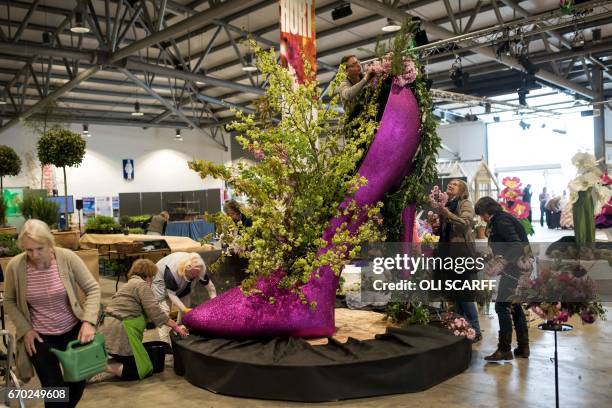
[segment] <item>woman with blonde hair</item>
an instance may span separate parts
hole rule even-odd
[[[475,213],[473,204],[469,199],[469,190],[467,185],[463,180],[453,179],[448,183],[446,192],[450,198],[445,206],[439,209],[440,223],[439,232],[440,238],[438,247],[439,257],[474,258],[476,254],[475,247],[475,242],[472,231]],[[474,293],[469,291],[457,291],[448,294],[454,303],[456,312],[466,318],[476,332],[475,343],[482,338],[476,306],[474,300]],[[460,273],[453,271],[444,271],[446,280],[470,280],[474,278],[476,271],[467,271]]]
[[[31,219],[23,224],[18,239],[18,244],[24,252],[14,257],[7,266],[6,275],[4,304],[7,312],[15,326],[17,343],[16,352],[16,364],[19,378],[27,382],[33,377],[35,370],[43,387],[67,387],[69,392],[69,401],[66,406],[74,407],[82,397],[86,383],[82,381],[78,382],[64,382],[59,361],[50,351],[51,348],[64,350],[70,341],[77,339],[82,343],[88,343],[93,340],[99,311],[101,293],[99,285],[83,262],[73,251],[55,246],[54,238],[46,224],[41,220]],[[78,288],[85,294],[84,300],[79,296]]]
[[[179,309],[179,314],[177,320],[180,323],[183,314],[191,310],[191,293],[198,281],[205,285],[210,299],[216,297],[216,290],[212,281],[206,273],[206,267],[200,255],[196,253],[176,252],[163,258],[157,262],[157,273],[153,280],[152,287],[155,297],[158,302],[161,309],[169,316],[172,303]],[[163,326],[158,329],[161,340],[169,343],[169,328]]]
[[[153,372],[153,365],[142,343],[146,326],[145,316],[158,327],[166,326],[185,338],[188,334],[186,330],[168,317],[161,309],[151,290],[153,279],[157,272],[157,266],[151,261],[147,259],[139,259],[134,262],[128,274],[128,281],[112,298],[110,304],[106,307],[104,322],[100,330],[105,336],[106,350],[112,358],[109,362],[106,371],[123,380],[136,380],[145,378]]]

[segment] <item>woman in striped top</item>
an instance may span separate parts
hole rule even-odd
[[[17,344],[17,374],[26,383],[33,375],[34,368],[43,387],[68,387],[69,403],[45,403],[45,406],[60,406],[75,407],[82,396],[86,382],[68,383],[63,382],[59,361],[50,351],[51,347],[64,351],[68,343],[77,338],[84,344],[93,341],[99,311],[101,294],[99,285],[80,258],[72,251],[54,246],[54,238],[45,222],[32,219],[23,224],[17,243],[25,251],[11,260],[7,267],[5,302],[7,313],[15,325]],[[85,300],[81,301],[77,287],[85,293]]]

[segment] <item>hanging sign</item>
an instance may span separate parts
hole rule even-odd
[[[303,83],[306,79],[313,80],[316,78],[316,49],[315,26],[315,0],[280,0],[279,4],[280,8],[280,31],[281,39],[280,46],[281,64],[289,70],[299,84]],[[303,59],[307,60],[311,67],[311,73],[307,76]]]
[[[134,178],[134,160],[132,159],[123,159],[123,177],[125,180],[132,181]]]

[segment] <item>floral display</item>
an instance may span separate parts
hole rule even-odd
[[[579,152],[573,156],[572,163],[577,169],[577,175],[568,185],[570,192],[568,205],[572,205],[573,220],[576,242],[579,244],[594,242],[595,238],[595,216],[599,213],[607,206],[612,195],[612,188],[600,167],[600,161],[595,159],[595,156],[589,153]]]
[[[527,303],[527,307],[531,309],[537,315],[551,323],[558,324],[565,322],[573,315],[579,314],[584,323],[593,323],[597,317],[604,317],[605,311],[598,300],[595,283],[588,275],[586,269],[577,262],[562,262],[558,260],[551,266],[544,266],[536,278],[531,278],[528,274],[524,274],[519,280],[517,288],[517,300]]]
[[[445,206],[448,201],[448,194],[445,192],[441,191],[439,187],[437,185],[432,188],[432,189],[429,196],[430,200],[430,203],[433,208],[441,208]]]
[[[606,203],[602,207],[600,211],[596,216],[595,222],[596,224],[596,228],[607,229],[612,227],[612,197],[610,197]],[[610,178],[607,171],[601,176],[601,181],[602,185],[608,188],[612,188],[612,178]]]
[[[450,331],[456,336],[463,336],[470,340],[474,340],[476,336],[476,332],[468,322],[465,318],[456,315],[452,313],[447,313],[442,316],[442,325]]]
[[[506,177],[502,180],[502,184],[506,187],[499,193],[500,204],[506,212],[510,213],[520,221],[528,235],[533,235],[534,231],[528,219],[531,209],[529,203],[522,201],[522,197],[523,193],[521,188],[522,184],[518,177]]]
[[[392,70],[393,66],[391,58],[394,54],[390,53],[381,58],[383,59],[376,60],[366,67],[367,69],[372,71],[375,75],[370,80],[370,84],[375,85],[389,76],[392,75]],[[404,58],[402,62],[403,66],[403,72],[400,74],[393,77],[394,84],[403,87],[413,83],[416,79],[418,74],[418,70],[412,58]]]
[[[402,212],[408,204],[422,200],[423,185],[436,179],[434,156],[440,143],[431,111],[431,95],[426,92],[423,75],[409,55],[403,55],[411,40],[410,27],[406,27],[393,43],[393,52],[386,51],[380,62],[386,74],[378,76],[377,85],[363,92],[358,102],[362,109],[359,115],[343,115],[335,108],[339,98],[334,91],[347,75],[342,68],[331,85],[331,101],[323,102],[317,81],[308,81],[296,87],[287,71],[276,63],[273,50],[265,51],[252,44],[260,71],[269,75],[270,80],[265,99],[258,107],[258,116],[236,112],[237,120],[228,126],[239,134],[236,139],[243,147],[253,153],[257,161],[254,165],[239,162],[234,168],[203,161],[192,161],[188,165],[203,178],[209,176],[223,180],[237,193],[248,197],[249,209],[244,214],[252,220],[252,226],[246,229],[237,228],[226,214],[218,214],[214,220],[227,245],[241,249],[241,254],[249,260],[247,271],[249,277],[241,284],[245,293],[250,292],[259,277],[267,277],[276,270],[285,274],[278,287],[299,290],[299,286],[308,281],[313,270],[329,264],[337,276],[348,261],[358,255],[363,243],[381,241],[387,236],[396,241],[402,226]],[[343,200],[368,182],[355,171],[378,129],[379,96],[385,78],[403,76],[401,83],[409,87],[417,100],[420,116],[420,144],[413,161],[414,169],[384,202],[384,226],[380,226],[382,202],[359,208],[355,202],[340,206]],[[341,244],[321,256],[321,251],[328,246],[328,240],[321,239],[330,219],[339,216],[351,217],[328,239]],[[364,221],[355,233],[348,229]],[[275,123],[271,117],[282,117]],[[392,86],[402,86],[398,81]]]

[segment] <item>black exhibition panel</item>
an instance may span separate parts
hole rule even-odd
[[[209,338],[193,334],[184,339],[173,337],[174,369],[177,375],[184,376],[191,384],[219,394],[239,397],[304,402],[321,402],[423,391],[465,371],[469,366],[471,358],[471,342],[464,337],[452,335],[448,330],[430,326],[412,326],[405,328],[388,327],[385,334],[377,335],[375,339],[361,341],[351,338],[344,344],[330,338],[327,345],[312,345],[301,338],[241,339]]]
[[[141,204],[142,214],[146,214],[150,215],[159,214],[163,210],[162,205],[161,192],[141,192]]]
[[[141,207],[141,199],[140,197],[141,193],[119,193],[119,214],[122,216],[136,216],[142,214]]]
[[[220,197],[221,193],[221,189],[206,189],[207,204],[206,211],[211,214],[217,213],[217,212],[221,211],[221,199]]]

